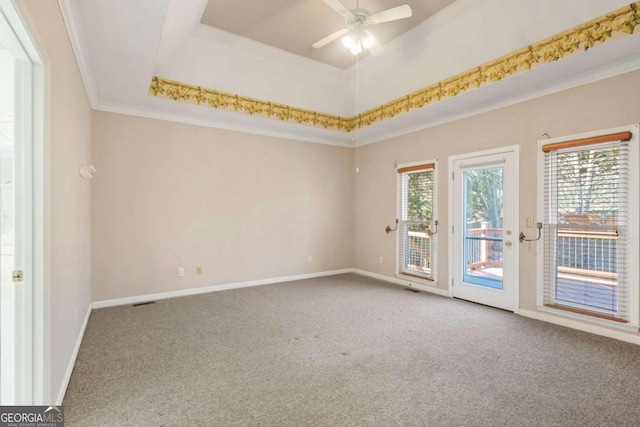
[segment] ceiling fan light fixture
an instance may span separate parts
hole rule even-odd
[[[356,39],[353,45],[350,50],[353,55],[357,55],[361,53],[362,51],[362,47],[363,47],[362,43],[360,39]]]
[[[368,49],[375,43],[375,39],[373,35],[368,31],[364,30],[352,30],[343,37],[342,42],[344,47],[350,50],[353,55],[357,55],[361,53],[364,49]]]
[[[339,30],[320,40],[312,44],[312,48],[321,48],[339,38],[343,35],[342,42],[344,47],[350,50],[353,55],[357,55],[365,49],[369,49],[373,55],[379,54],[381,50],[381,46],[370,32],[364,29],[367,26],[389,22],[412,17],[412,11],[410,6],[406,4],[402,5],[378,12],[372,15],[367,10],[359,8],[359,1],[356,1],[356,9],[350,10],[341,2],[344,0],[324,0],[325,3],[344,18],[346,28]]]
[[[344,36],[342,40],[343,46],[348,49],[350,49],[354,46],[355,42],[354,37],[350,34],[348,34]]]
[[[374,36],[368,31],[364,31],[363,33],[362,44],[364,48],[369,49],[374,44],[375,40]]]

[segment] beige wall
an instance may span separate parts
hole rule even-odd
[[[436,159],[440,160],[438,197],[440,230],[448,230],[448,156],[517,144],[520,148],[520,229],[524,230],[525,216],[536,214],[536,146],[544,131],[555,137],[640,122],[639,71],[454,122],[358,148],[360,173],[355,173],[354,150],[99,112],[94,112],[94,162],[100,172],[94,177],[92,267],[94,301],[352,267],[393,277],[395,268],[395,235],[383,232],[386,225],[392,225],[396,215],[396,175],[394,164]],[[520,247],[520,307],[535,309],[536,257],[531,245],[524,244]],[[439,234],[439,288],[448,289],[448,233]],[[186,268],[185,278],[175,277],[179,265]],[[197,265],[204,267],[202,276],[194,274]],[[315,257],[312,264],[307,263],[307,255]]]
[[[352,192],[351,177],[353,153],[351,149],[288,140],[94,111],[94,134],[93,161],[98,171],[94,178],[92,259],[93,300],[97,301],[193,288],[347,268],[353,266],[351,233],[352,217]],[[185,267],[185,277],[176,277],[177,267]],[[203,275],[195,275],[196,265],[203,268]],[[309,254],[314,258],[312,264],[307,261]]]
[[[99,112],[92,114],[56,0],[23,0],[20,4],[27,13],[38,43],[49,58],[49,136],[50,240],[50,396],[53,400],[60,390],[91,298],[95,301],[206,286],[354,267],[392,277],[395,265],[395,236],[383,231],[395,219],[396,175],[393,164],[439,158],[439,218],[442,230],[448,229],[447,156],[519,143],[521,149],[520,228],[526,216],[535,214],[535,143],[543,132],[557,136],[640,122],[640,71],[358,149],[360,173],[354,173],[354,150]],[[535,307],[535,254],[525,245],[521,245],[520,295],[522,308]],[[439,240],[439,286],[445,290],[448,279],[448,234],[442,233]],[[91,182],[78,178],[78,168],[93,162],[99,171]],[[184,278],[175,277],[179,265],[187,270]],[[197,265],[203,268],[202,276],[194,274]],[[384,264],[378,264],[378,256],[384,256]]]
[[[50,235],[47,243],[50,250],[49,271],[50,318],[48,319],[50,352],[50,382],[47,394],[50,402],[54,402],[64,384],[65,378],[86,312],[91,302],[90,269],[90,217],[91,183],[78,177],[78,168],[91,163],[91,110],[58,4],[55,0],[25,0],[18,3],[26,13],[33,34],[39,47],[48,58],[49,80],[46,84],[49,105],[44,106],[50,120],[47,134],[50,159],[47,181],[44,185],[50,189],[50,206],[45,215],[50,219]]]
[[[438,183],[438,216],[441,232],[438,242],[438,266],[439,288],[447,290],[448,276],[448,230],[450,226],[448,218],[448,160],[449,156],[516,144],[520,146],[520,229],[533,234],[534,230],[525,230],[525,216],[536,214],[536,153],[537,142],[545,132],[554,137],[637,123],[640,119],[640,71],[628,74],[584,86],[389,140],[359,148],[359,161],[360,173],[356,175],[354,191],[355,201],[354,214],[357,219],[355,229],[355,268],[394,277],[395,267],[395,234],[385,234],[385,227],[392,224],[396,216],[396,173],[393,165],[437,158],[439,162]],[[521,244],[520,249],[520,304],[522,308],[534,309],[536,302],[536,256],[529,244]],[[378,264],[378,256],[384,256],[384,264]]]

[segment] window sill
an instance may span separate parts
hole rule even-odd
[[[544,305],[537,307],[540,312],[548,313],[556,316],[578,320],[595,325],[607,326],[607,327],[631,332],[638,333],[639,329],[638,325],[634,325],[630,323],[593,316],[566,310],[562,308],[556,308]]]
[[[395,277],[409,282],[413,282],[420,285],[437,288],[437,281],[429,279],[417,275],[413,275],[404,273],[396,273]]]

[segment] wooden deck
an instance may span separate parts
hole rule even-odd
[[[573,274],[569,274],[559,273],[557,282],[555,299],[559,302],[584,305],[599,310],[603,310],[615,313],[616,309],[618,288],[616,279]],[[470,271],[466,274],[492,280],[502,280],[502,268],[490,267],[486,268],[481,268]]]

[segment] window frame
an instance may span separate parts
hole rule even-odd
[[[436,232],[430,237],[430,249],[432,256],[433,264],[431,277],[422,276],[418,273],[414,274],[403,272],[404,267],[400,259],[400,251],[403,240],[401,233],[401,223],[406,207],[406,201],[403,197],[403,175],[411,173],[419,173],[429,169],[403,172],[397,172],[399,169],[432,164],[433,166],[432,210],[431,227],[438,219],[438,171],[439,166],[437,158],[423,161],[398,164],[396,166],[396,217],[400,223],[397,224],[396,249],[395,255],[396,263],[395,274],[397,278],[414,282],[424,285],[435,287],[438,285],[438,271],[437,264],[438,260],[437,241],[437,232],[439,231],[436,226]]]
[[[547,145],[588,138],[596,138],[601,136],[631,131],[632,137],[629,142],[629,183],[631,187],[629,194],[629,236],[638,236],[640,217],[640,190],[638,184],[640,177],[640,151],[639,146],[640,124],[632,125],[607,129],[538,141],[537,148],[537,165],[538,169],[537,188],[537,215],[540,221],[546,221],[545,214],[545,154],[541,148]],[[536,269],[536,282],[537,304],[538,310],[556,315],[627,330],[638,332],[640,320],[640,292],[638,258],[640,251],[639,239],[630,237],[627,255],[628,259],[628,268],[626,280],[629,292],[628,299],[631,303],[628,323],[624,323],[591,315],[546,306],[544,298],[545,281],[544,272],[544,236],[536,245],[537,262]]]

